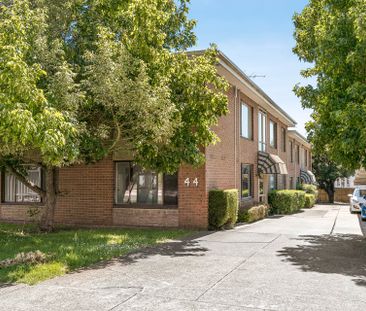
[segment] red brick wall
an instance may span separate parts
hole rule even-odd
[[[236,166],[236,175],[240,174],[239,169],[239,161],[237,157],[235,157],[235,135],[238,136],[237,127],[235,123],[235,117],[234,98],[235,94],[233,86],[228,90],[229,108],[230,111],[227,115],[220,118],[218,125],[212,128],[221,140],[215,145],[208,146],[206,149],[206,179],[207,183],[206,186],[207,190],[216,188],[223,189],[229,189],[236,188],[239,186],[235,181],[235,164]]]
[[[43,211],[42,207],[40,207],[32,205],[27,205],[7,204],[2,204],[0,207],[0,220],[19,222],[30,222],[39,220],[41,216]],[[35,211],[39,211],[38,213],[31,217],[29,212],[30,210]]]
[[[206,182],[205,165],[199,168],[195,168],[185,165],[181,167],[178,176],[178,185],[179,225],[180,227],[195,228],[207,229],[208,225],[208,198],[206,188]],[[184,182],[189,177],[191,186],[187,187]],[[196,177],[198,181],[198,185],[197,187],[192,183]]]
[[[60,169],[59,179],[60,181],[60,190],[63,194],[58,197],[55,219],[56,223],[79,225],[103,225],[107,226],[113,224],[114,185],[114,163],[110,157],[94,164],[88,165],[79,165]]]
[[[179,222],[178,219],[178,209],[157,209],[135,208],[113,208],[113,224],[117,226],[133,226],[162,227],[178,227]]]

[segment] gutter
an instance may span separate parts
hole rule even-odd
[[[278,105],[255,83],[234,63],[222,52],[218,49],[219,59],[219,64],[235,76],[236,78],[247,86],[255,93],[281,116],[288,122],[288,127],[292,127],[296,126],[297,122]],[[203,54],[206,50],[199,50],[195,51],[191,51],[187,54],[195,55],[199,55]]]

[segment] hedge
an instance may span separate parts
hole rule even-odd
[[[318,197],[318,191],[317,186],[310,184],[302,184],[301,186],[301,190],[305,191],[308,194],[313,194],[316,200]]]
[[[241,210],[239,210],[238,217],[238,222],[249,222],[249,223],[265,218],[268,214],[269,210],[269,206],[262,204],[263,205],[254,206],[250,208],[246,208]]]
[[[305,192],[297,190],[276,190],[270,192],[268,199],[270,205],[272,209],[274,214],[290,214],[295,212],[305,207]]]
[[[305,203],[304,208],[311,208],[315,205],[316,199],[315,195],[313,194],[306,193],[305,196]]]
[[[218,229],[224,227],[233,227],[237,220],[238,214],[238,189],[231,189],[229,190],[213,190],[209,191],[209,222],[210,228]]]

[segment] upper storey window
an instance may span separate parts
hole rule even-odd
[[[266,151],[266,114],[263,112],[259,112],[258,115],[258,143],[259,151]]]
[[[269,131],[270,146],[273,148],[277,148],[277,123],[273,122],[275,121],[270,120],[269,127]]]
[[[241,136],[248,139],[252,139],[252,123],[253,115],[252,108],[243,102],[241,104]]]

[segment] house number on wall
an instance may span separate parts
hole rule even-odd
[[[191,182],[190,178],[186,178],[184,182],[184,183],[186,187],[190,187],[191,183]],[[192,184],[196,187],[198,187],[199,181],[198,183],[198,179],[196,176],[192,182]]]

